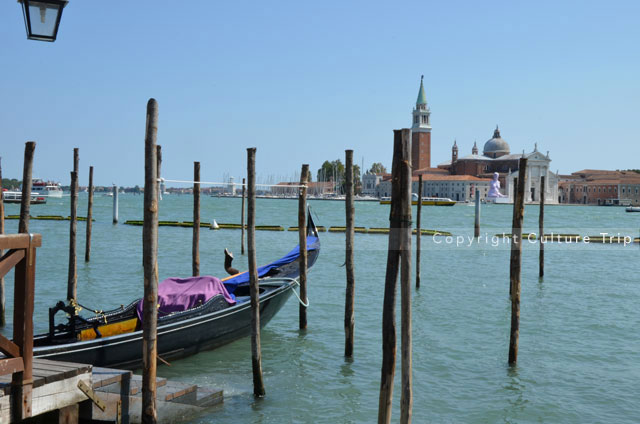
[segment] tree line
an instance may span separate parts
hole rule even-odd
[[[317,182],[333,182],[336,186],[336,190],[344,194],[345,182],[345,167],[339,158],[335,160],[331,161],[326,160],[317,171]],[[353,165],[354,187],[354,192],[358,195],[361,191],[362,184],[361,175],[361,170],[359,165],[355,164]],[[382,163],[374,163],[368,172],[378,174],[387,172],[386,169]]]

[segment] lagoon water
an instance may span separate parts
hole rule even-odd
[[[422,288],[412,290],[414,423],[560,422],[565,423],[605,422],[640,423],[640,336],[640,249],[639,245],[575,243],[546,244],[546,277],[538,281],[538,244],[524,242],[519,356],[517,368],[507,367],[510,318],[509,282],[509,245],[490,239],[495,233],[510,232],[512,207],[499,205],[482,205],[482,242],[468,244],[473,233],[474,208],[460,204],[453,207],[423,207],[423,228],[445,230],[468,238],[458,246],[455,239],[422,237]],[[297,328],[298,303],[293,296],[262,333],[262,355],[267,397],[253,399],[249,338],[175,362],[169,367],[159,364],[158,374],[166,378],[224,388],[225,403],[193,421],[203,423],[373,423],[377,417],[381,359],[381,318],[388,235],[355,234],[356,323],[354,360],[344,360],[344,233],[321,233],[322,252],[309,277],[309,330],[301,334]],[[141,227],[123,225],[126,219],[142,219],[142,196],[120,195],[120,225],[111,225],[112,198],[95,196],[91,263],[84,263],[84,223],[78,223],[78,301],[91,308],[110,309],[142,296]],[[47,308],[65,298],[68,264],[69,222],[31,220],[30,231],[43,234],[43,246],[38,250],[34,323],[36,332],[47,331]],[[585,235],[612,234],[639,236],[640,216],[615,207],[548,206],[545,211],[545,231]],[[191,274],[191,228],[159,228],[159,278]],[[241,253],[239,230],[212,231],[201,229],[201,273],[223,276],[223,250],[226,246],[236,254],[235,267],[247,268]],[[297,226],[297,201],[257,199],[257,224]],[[280,257],[297,243],[297,232],[256,232],[258,264]],[[202,222],[239,223],[240,199],[202,197]],[[192,220],[192,196],[166,195],[160,205],[160,220]],[[356,203],[356,226],[387,227],[389,207],[369,202]],[[310,201],[318,226],[344,225],[344,204],[336,201]],[[32,207],[31,215],[69,215],[69,197]],[[524,232],[538,232],[538,206],[526,206]],[[394,393],[394,422],[399,418],[399,362]],[[11,318],[13,286],[12,276],[6,281],[8,314]],[[79,216],[86,216],[87,196],[80,195]],[[17,231],[17,220],[7,220],[7,232]],[[6,215],[18,214],[18,205],[6,205]],[[10,324],[1,332],[11,335]]]

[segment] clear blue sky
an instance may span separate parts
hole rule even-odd
[[[324,159],[344,159],[344,149],[353,148],[355,162],[368,168],[375,161],[391,166],[393,129],[409,127],[422,73],[432,116],[432,165],[448,160],[454,138],[466,156],[476,139],[481,150],[497,123],[513,152],[531,151],[535,142],[552,157],[551,169],[566,173],[585,168],[610,169],[640,168],[640,147],[637,124],[640,95],[640,2],[636,1],[483,1],[413,2],[337,1],[309,2],[123,1],[102,2],[71,0],[64,12],[56,43],[27,41],[20,4],[12,0],[0,2],[0,149],[4,177],[21,177],[24,141],[37,141],[34,175],[68,184],[74,146],[80,148],[81,184],[87,184],[89,164],[95,167],[95,184],[143,185],[145,103],[152,96],[160,103],[158,142],[163,146],[163,173],[166,178],[191,179],[194,161],[201,161],[203,180],[220,181],[224,173],[240,178],[246,175],[246,147],[257,147],[258,177],[282,179],[298,173],[302,163],[309,163],[314,175]]]

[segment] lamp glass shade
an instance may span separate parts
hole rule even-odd
[[[25,24],[27,32],[27,37],[30,39],[48,41],[55,41],[63,9],[68,1],[54,0],[34,1],[22,0],[23,11],[25,20]]]

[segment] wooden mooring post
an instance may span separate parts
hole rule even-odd
[[[13,330],[13,340],[18,347],[19,353],[23,360],[24,372],[13,373],[12,380],[13,410],[12,414],[15,422],[31,416],[32,379],[33,337],[33,319],[35,284],[35,249],[30,245],[25,253],[25,257],[15,268],[15,282],[24,282],[19,289],[17,283],[14,293]],[[32,170],[35,147],[35,142],[29,141],[25,146],[19,227],[18,232],[24,234],[29,232],[30,204],[32,185]]]
[[[164,185],[161,181],[161,175],[162,153],[162,149],[161,145],[156,145],[156,158],[157,166],[156,164],[157,169],[158,191],[158,199],[162,201],[162,194],[164,189]]]
[[[144,203],[143,247],[144,282],[143,313],[143,368],[142,391],[142,423],[157,423],[156,398],[157,337],[157,314],[158,276],[157,252],[158,238],[158,212],[157,169],[156,148],[158,117],[158,104],[153,98],[148,101],[147,108],[145,143],[145,180]]]
[[[245,214],[246,184],[246,180],[247,179],[243,178],[242,183],[242,188],[241,211],[241,255],[245,255],[245,230],[246,226],[245,221]]]
[[[260,320],[259,295],[259,286],[256,261],[255,234],[255,200],[256,196],[255,179],[255,166],[256,148],[247,148],[247,180],[248,184],[247,195],[248,210],[247,216],[248,234],[247,232],[248,263],[250,282],[251,324],[251,344],[254,396],[261,397],[265,395],[265,389],[264,385],[261,361]]]
[[[475,212],[474,233],[474,238],[479,238],[480,236],[480,191],[477,187],[475,190]]]
[[[421,258],[421,220],[422,204],[423,182],[423,176],[421,173],[418,180],[418,197],[417,212],[416,235],[416,288],[420,288],[421,280],[421,266],[420,262]]]
[[[545,176],[542,176],[540,182],[540,201],[539,224],[539,236],[538,238],[540,247],[539,248],[539,278],[543,278],[544,274],[544,245],[543,241],[544,233],[544,215],[545,193]]]
[[[307,190],[306,185],[308,180],[309,164],[303,164],[301,171],[300,180],[298,218],[298,225],[300,254],[299,265],[300,273],[299,277],[301,302],[299,306],[299,329],[304,331],[307,327],[307,307],[308,303],[307,294],[307,233],[307,224],[306,220],[307,216],[306,209],[307,209],[306,202]]]
[[[400,423],[411,423],[412,407],[411,345],[410,257],[411,234],[411,192],[410,129],[394,130],[394,150],[392,168],[392,192],[389,240],[383,307],[382,343],[383,349],[378,418],[378,424],[390,423],[395,368],[396,346],[395,306],[396,300],[396,287],[399,271],[401,275],[401,334],[402,346],[401,353],[402,365],[401,374],[402,378],[401,409]]]
[[[520,309],[521,283],[522,243],[522,227],[524,216],[524,207],[527,158],[521,158],[519,162],[519,172],[517,188],[517,195],[514,202],[513,217],[511,248],[510,271],[511,301],[512,305],[511,312],[511,324],[509,348],[509,357],[508,361],[510,365],[515,365],[517,361],[519,333]]]
[[[200,264],[199,246],[200,226],[200,162],[194,162],[194,175],[193,198],[194,203],[193,208],[193,230],[192,253],[192,272],[193,276],[199,276]]]
[[[118,202],[118,193],[119,189],[117,185],[114,184],[113,187],[113,224],[117,224],[118,222],[118,211],[119,207]]]
[[[75,301],[77,298],[77,253],[76,249],[77,231],[77,216],[78,194],[79,153],[78,147],[73,149],[74,154],[73,171],[71,172],[70,201],[70,232],[69,255],[67,298],[70,301]]]
[[[93,166],[90,166],[89,171],[88,201],[88,207],[86,225],[86,231],[85,254],[85,263],[90,261],[91,244],[92,222],[93,196]]]
[[[344,356],[347,358],[353,358],[355,317],[354,308],[355,286],[354,259],[354,198],[353,163],[353,150],[346,150],[345,153],[345,216],[346,220],[345,243],[346,288],[344,325],[345,335],[345,347]]]
[[[5,316],[5,285],[4,276],[0,276],[0,327],[4,327],[6,323]],[[2,179],[2,173],[1,156],[0,159],[0,235],[4,235],[4,205]],[[0,256],[1,258],[4,252],[3,249],[0,249]]]
[[[515,221],[516,220],[515,207],[516,203],[517,205],[518,191],[518,177],[514,177],[513,184],[513,195],[514,203],[513,201],[514,208],[514,212],[512,215],[512,231],[516,224]],[[511,298],[512,294],[513,286],[510,281],[509,288],[509,295]],[[511,282],[511,278],[510,276],[510,280]]]

